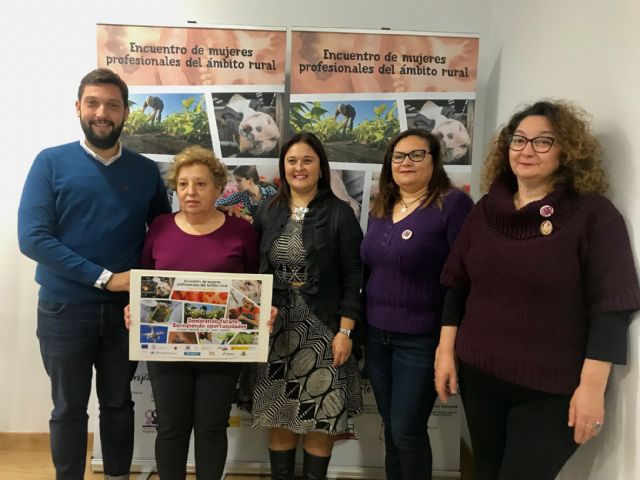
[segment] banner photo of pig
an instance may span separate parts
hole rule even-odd
[[[216,121],[222,156],[223,158],[242,157],[256,157],[277,158],[281,136],[281,93],[271,93],[258,92],[254,93],[235,93],[231,94],[213,93],[213,99]]]
[[[471,165],[472,126],[475,100],[406,100],[405,107],[408,128],[422,128],[434,134],[441,141],[445,165]]]

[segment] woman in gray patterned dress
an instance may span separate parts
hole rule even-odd
[[[260,273],[274,274],[273,304],[280,310],[272,332],[268,363],[258,365],[254,373],[252,403],[250,407],[254,427],[268,428],[272,478],[293,479],[296,448],[301,436],[304,450],[303,477],[308,480],[325,478],[335,437],[348,432],[348,418],[361,413],[362,403],[359,373],[356,360],[352,355],[353,348],[351,334],[361,314],[360,284],[361,268],[359,253],[362,232],[351,208],[331,192],[329,162],[320,141],[311,133],[303,133],[295,136],[282,147],[279,163],[281,187],[272,200],[259,208],[254,224],[261,233],[261,258]]]

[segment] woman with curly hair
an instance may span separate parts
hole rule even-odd
[[[627,355],[627,329],[631,313],[640,307],[640,291],[627,232],[622,216],[602,193],[607,187],[599,159],[601,151],[582,109],[565,102],[542,101],[522,109],[500,130],[485,163],[484,184],[489,190],[470,213],[443,269],[441,281],[449,288],[445,302],[440,342],[436,352],[435,379],[438,396],[444,401],[458,392],[458,378],[472,441],[476,479],[553,479],[578,447],[599,433],[605,422],[604,395],[612,364],[625,364]]]

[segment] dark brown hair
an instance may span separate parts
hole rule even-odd
[[[255,166],[251,165],[241,165],[236,167],[233,171],[233,175],[240,178],[245,179],[251,179],[255,184],[259,184],[260,180],[259,175]]]
[[[307,132],[303,132],[295,135],[282,146],[279,157],[279,172],[281,183],[277,193],[271,199],[270,207],[278,203],[290,206],[291,195],[290,186],[286,180],[285,165],[285,157],[291,147],[298,143],[304,143],[310,146],[318,156],[320,161],[320,177],[318,183],[318,190],[328,189],[330,194],[333,195],[330,188],[330,168],[328,158],[324,148],[320,140],[313,133]]]
[[[128,88],[126,83],[122,80],[120,76],[115,73],[111,70],[106,68],[101,68],[92,71],[85,75],[81,81],[78,91],[78,101],[82,100],[82,96],[84,92],[85,87],[89,85],[106,84],[111,84],[116,86],[120,89],[125,109],[129,107],[128,100]]]
[[[439,139],[425,130],[416,128],[406,130],[395,136],[388,145],[385,153],[379,181],[379,193],[374,202],[371,213],[375,217],[380,218],[391,215],[395,204],[400,198],[399,188],[393,179],[392,170],[392,158],[395,147],[399,141],[407,137],[416,136],[425,140],[428,144],[433,164],[433,172],[427,187],[427,198],[419,208],[424,208],[435,201],[437,206],[441,207],[442,203],[441,199],[451,188],[451,182],[444,168],[441,153],[441,147]]]

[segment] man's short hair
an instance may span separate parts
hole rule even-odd
[[[124,106],[125,108],[129,107],[128,100],[128,85],[122,80],[120,76],[109,69],[105,68],[99,68],[88,73],[81,81],[78,91],[78,100],[81,101],[84,90],[87,85],[106,84],[111,84],[116,86],[120,89]]]

